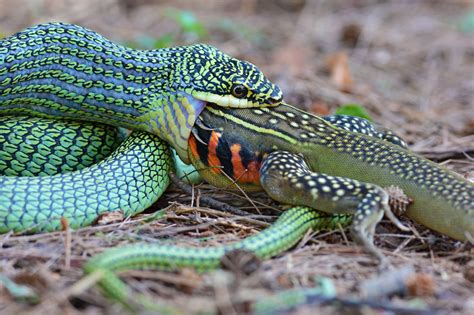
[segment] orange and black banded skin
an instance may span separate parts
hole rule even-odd
[[[281,187],[263,187],[271,197],[287,204],[308,205],[318,210],[335,213],[350,205],[341,202],[354,194],[374,185],[379,187],[398,186],[414,201],[408,208],[406,214],[416,221],[430,228],[459,240],[474,238],[474,184],[457,174],[406,149],[404,144],[388,132],[379,136],[377,132],[372,132],[359,123],[359,128],[344,128],[347,124],[351,125],[354,121],[334,121],[315,116],[286,104],[271,108],[245,109],[223,109],[208,103],[193,128],[189,144],[188,156],[206,181],[218,187],[232,188],[238,184],[243,190],[252,191],[262,189],[261,184],[265,185],[261,168],[266,162],[267,157],[281,151],[301,155],[313,174],[301,177],[293,182],[287,180],[302,168],[279,155],[272,163],[286,179],[275,181],[285,188],[288,194],[269,193],[271,189],[276,190]],[[292,185],[301,191],[301,196],[295,200],[295,189],[287,189]],[[358,221],[358,214],[362,220],[369,214],[358,212],[354,222]]]
[[[205,129],[195,127],[194,132],[198,135],[191,134],[188,142],[189,146],[189,156],[194,165],[198,165],[200,172],[208,182],[217,186],[221,186],[230,179],[243,188],[248,191],[260,190],[260,170],[263,157],[263,153],[257,150],[250,142],[236,134],[232,133],[228,133]]]

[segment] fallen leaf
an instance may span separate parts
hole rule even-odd
[[[300,76],[306,72],[313,59],[312,57],[313,55],[312,50],[304,44],[297,41],[293,41],[281,48],[276,51],[273,56],[273,63],[279,70],[287,73],[291,76]]]
[[[406,285],[408,293],[412,296],[425,297],[432,296],[435,294],[437,287],[435,281],[431,275],[424,273],[417,273],[409,277],[406,281]]]
[[[121,222],[124,220],[124,216],[122,211],[115,211],[111,212],[107,212],[100,214],[96,221],[97,226],[98,225],[104,225]]]
[[[340,37],[340,41],[345,45],[351,48],[355,47],[360,37],[362,30],[361,26],[358,24],[354,23],[350,23],[350,24],[345,25],[341,31]]]
[[[330,73],[332,83],[337,87],[340,91],[350,93],[352,89],[353,81],[349,68],[348,57],[345,52],[339,52],[329,56],[326,60],[325,64],[327,68]]]
[[[330,109],[328,104],[324,102],[320,101],[315,101],[310,105],[309,110],[310,112],[315,114],[319,116],[326,116],[330,114]]]

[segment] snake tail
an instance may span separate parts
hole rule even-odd
[[[346,226],[350,224],[352,219],[350,215],[330,215],[322,214],[306,207],[294,207],[285,211],[271,226],[259,233],[235,243],[215,247],[199,248],[190,248],[172,245],[154,244],[135,244],[107,250],[91,259],[84,267],[84,271],[89,274],[95,272],[104,272],[103,279],[100,284],[106,295],[126,305],[130,295],[129,290],[126,286],[114,273],[132,269],[149,269],[171,271],[178,270],[185,267],[189,267],[201,272],[212,270],[219,267],[223,256],[230,251],[238,249],[248,250],[261,259],[270,258],[283,252],[296,244],[310,228],[315,230],[334,229],[339,226]]]

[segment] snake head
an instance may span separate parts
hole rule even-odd
[[[267,79],[261,71],[254,65],[249,62],[236,59],[227,55],[216,48],[208,45],[200,44],[188,46],[186,55],[183,64],[177,67],[182,67],[180,71],[186,91],[194,97],[200,100],[214,103],[220,106],[236,108],[243,108],[278,105],[282,100],[282,92],[280,88]]]

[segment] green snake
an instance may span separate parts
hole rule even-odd
[[[174,148],[183,161],[187,161],[187,142],[192,126],[208,101],[222,106],[240,108],[278,104],[282,97],[281,91],[273,84],[252,64],[229,57],[213,47],[201,44],[190,46],[143,51],[126,48],[113,43],[96,33],[78,26],[60,23],[50,23],[32,27],[0,41],[0,111],[2,115],[51,117],[99,122],[148,132],[134,135],[106,161],[95,166],[91,173],[65,174],[50,178],[0,178],[0,231],[50,231],[59,228],[61,216],[69,219],[72,228],[90,224],[98,213],[120,209],[128,215],[144,209],[156,200],[168,185],[169,152],[163,139]],[[41,174],[49,174],[46,169],[52,164],[36,157],[43,153],[51,158],[62,159],[64,152],[49,152],[47,142],[27,142],[28,138],[34,136],[38,129],[53,127],[48,130],[50,140],[56,140],[65,127],[53,122],[35,121],[36,126],[16,127],[14,121],[2,127],[2,134],[11,140],[3,139],[0,145],[4,158],[0,165],[0,169],[12,169],[11,173],[20,173],[18,161],[25,160]],[[80,157],[68,157],[68,159],[86,159],[74,142],[69,149],[64,149],[65,143],[59,150],[69,150]],[[85,143],[94,142],[95,133],[93,129],[84,132],[80,141]],[[17,152],[13,145],[26,141],[29,146],[26,153]],[[131,154],[115,158],[125,149],[130,149]],[[69,129],[73,133],[78,132],[78,124]],[[153,153],[148,159],[140,160],[149,153]],[[79,181],[82,187],[78,190],[76,186]]]
[[[275,105],[282,101],[282,91],[267,79],[253,64],[235,59],[210,46],[201,44],[155,50],[136,50],[120,46],[91,31],[79,26],[59,23],[49,23],[30,28],[2,40],[0,48],[0,73],[1,101],[0,114],[5,115],[35,115],[95,121],[155,134],[172,145],[183,160],[187,159],[187,142],[192,125],[208,101],[224,107],[241,108]]]
[[[169,246],[135,245],[105,252],[86,265],[86,272],[104,272],[101,283],[108,294],[123,302],[129,292],[112,272],[130,268],[154,267],[168,270],[189,265],[201,270],[217,267],[223,254],[234,249],[248,249],[265,259],[290,247],[310,228],[323,228],[352,223],[351,231],[356,239],[374,254],[379,255],[372,243],[375,226],[384,212],[389,215],[386,192],[377,185],[398,184],[416,201],[409,209],[408,215],[429,227],[458,239],[466,239],[468,234],[474,235],[474,187],[463,178],[409,152],[403,141],[388,131],[369,125],[364,121],[346,117],[319,118],[286,105],[274,106],[281,102],[281,91],[266,79],[255,66],[229,57],[209,46],[198,45],[153,51],[138,51],[118,46],[95,33],[73,25],[55,23],[37,26],[2,40],[0,47],[0,113],[11,116],[2,118],[0,129],[0,169],[6,176],[0,176],[0,231],[32,232],[58,230],[64,217],[73,228],[90,225],[102,212],[120,210],[127,216],[142,211],[159,198],[169,183],[168,172],[172,169],[169,143],[185,162],[192,162],[208,182],[218,186],[229,186],[233,180],[249,191],[263,188],[274,199],[297,206],[289,210],[267,230],[251,238],[218,248],[186,249]],[[136,130],[119,145],[116,128],[70,122],[66,119],[88,120]],[[310,206],[334,214],[330,217],[300,206]]]
[[[243,108],[279,104],[283,94],[252,64],[229,57],[211,46],[197,45],[149,51],[139,51],[117,45],[96,33],[76,25],[49,23],[30,28],[0,41],[0,172],[0,232],[33,232],[61,230],[61,219],[66,219],[70,227],[77,228],[91,224],[101,212],[119,210],[126,215],[132,215],[145,209],[159,198],[169,184],[168,172],[172,169],[168,144],[172,145],[183,160],[187,160],[187,142],[192,126],[208,101],[224,107]],[[297,212],[307,222],[294,232],[289,220],[282,220],[268,232],[281,230],[290,238],[281,245],[269,244],[263,234],[256,239],[263,239],[262,253],[267,256],[291,246],[309,223],[321,215]],[[104,123],[136,130],[121,145],[117,128],[83,122]],[[210,261],[215,265],[221,252],[216,250]],[[79,124],[68,119],[83,120]],[[184,256],[194,253],[183,250]],[[251,244],[250,240],[241,245]],[[112,290],[104,284],[104,289]]]

